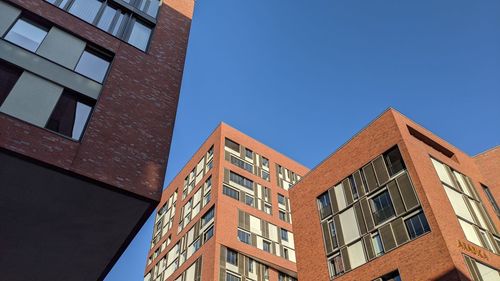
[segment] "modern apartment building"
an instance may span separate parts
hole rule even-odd
[[[298,275],[299,280],[377,280],[451,280],[498,281],[500,265],[500,220],[498,202],[500,198],[500,147],[496,148],[474,157],[469,156],[393,109],[389,109],[380,116],[306,175],[290,191],[293,216]]]
[[[144,281],[193,281],[197,280],[238,281],[242,280],[265,281],[289,281],[296,280],[296,261],[291,211],[288,190],[309,170],[301,165],[225,124],[220,124],[168,186],[164,192],[156,214],[153,236],[145,273]]]
[[[0,280],[102,280],[160,200],[164,175],[174,122],[194,2],[190,0],[0,0]]]

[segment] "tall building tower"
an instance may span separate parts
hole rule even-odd
[[[0,0],[0,280],[102,280],[156,206],[160,198],[173,128],[193,8],[193,0]]]
[[[294,237],[292,230],[288,189],[309,170],[301,165],[225,124],[221,124],[205,142],[164,191],[155,220],[154,232],[145,273],[145,281],[193,281],[197,280],[210,281],[238,281],[243,280],[266,281],[293,281],[296,276]]]
[[[316,167],[290,190],[299,280],[374,280],[378,281],[393,280],[424,280],[499,281],[500,257],[500,214],[497,202],[500,197],[499,173],[500,169],[500,147],[474,157],[469,156],[394,110],[389,109]]]

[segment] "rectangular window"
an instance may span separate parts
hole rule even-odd
[[[148,45],[150,36],[152,31],[152,29],[142,22],[136,19],[134,23],[133,24],[131,32],[127,41],[130,44],[144,51],[146,50]]]
[[[261,171],[262,176],[261,177],[265,180],[269,181],[270,180],[270,176],[268,172],[264,170]]]
[[[12,64],[6,62],[0,59],[0,107],[7,97],[19,78],[22,74],[23,70],[19,68]]]
[[[269,160],[267,158],[263,157],[262,158],[262,166],[267,167],[269,167]]]
[[[285,205],[285,200],[286,202],[285,196],[279,193],[278,194],[278,202],[283,205]]]
[[[268,204],[265,204],[264,207],[264,211],[268,214],[272,214],[272,206]]]
[[[235,251],[231,249],[227,249],[226,260],[226,262],[236,266],[238,266],[238,253]]]
[[[235,183],[247,188],[253,191],[253,181],[246,178],[242,176],[231,171],[230,172],[230,180]]]
[[[6,35],[5,38],[8,41],[26,49],[30,51],[35,52],[38,48],[48,33],[46,29],[24,18],[19,18],[15,23]]]
[[[245,195],[245,204],[246,204],[253,207],[254,205],[254,199],[253,197],[246,194]]]
[[[330,199],[328,192],[325,192],[318,197],[317,201],[318,205],[318,210],[319,208],[321,218],[324,218],[332,214],[331,204]]]
[[[404,169],[405,169],[405,165],[399,150],[397,146],[395,146],[384,154],[383,156],[390,175],[391,176],[395,175],[396,174],[400,171]]]
[[[101,6],[103,3],[97,0],[74,0],[69,8],[68,12],[89,23],[93,23],[93,22],[97,15],[99,11]]]
[[[374,250],[375,257],[376,256],[380,256],[384,254],[384,251],[382,241],[380,235],[377,233],[372,236],[372,242]]]
[[[330,233],[331,240],[332,242],[332,246],[334,249],[338,247],[337,232],[334,224],[333,221],[329,221],[328,224],[329,229]]]
[[[223,185],[223,194],[224,194],[234,199],[239,200],[239,191],[236,190],[225,185]]]
[[[237,143],[227,138],[225,138],[225,146],[233,150],[234,151],[239,152],[240,148],[240,145]]]
[[[238,229],[238,237],[239,241],[240,241],[247,244],[251,244],[251,240],[250,240],[251,235],[249,233],[242,230]]]
[[[395,216],[395,214],[391,199],[388,191],[384,191],[370,200],[370,204],[373,217],[375,224],[377,225],[382,223]]]
[[[253,259],[249,258],[247,260],[247,268],[248,272],[253,273],[254,271],[254,263],[255,261]]]
[[[263,241],[263,250],[270,253],[271,251],[271,242],[264,240]]]
[[[226,281],[241,281],[241,278],[240,277],[235,275],[228,272],[226,272]]]
[[[285,229],[281,229],[280,231],[281,235],[281,239],[285,241],[289,241],[288,238],[288,231]]]
[[[430,228],[423,212],[421,212],[409,218],[405,221],[406,227],[408,231],[411,240],[421,235],[430,231]]]
[[[109,59],[91,50],[86,49],[83,53],[78,62],[76,66],[75,71],[83,75],[100,83],[102,83],[107,73],[110,63]]]
[[[245,156],[249,158],[253,158],[253,151],[247,148],[245,150]]]
[[[208,241],[213,235],[214,233],[214,226],[212,226],[206,230],[204,234],[204,242]]]
[[[329,264],[330,272],[331,276],[334,277],[338,276],[344,273],[344,266],[342,258],[340,254],[338,254],[333,257],[333,258],[329,260]]]
[[[214,216],[214,210],[215,210],[213,206],[211,209],[206,212],[203,216],[201,220],[201,225],[203,226],[211,220]]]
[[[242,160],[232,155],[231,154],[230,159],[231,163],[239,167],[248,171],[248,172],[253,173],[253,165],[248,163],[248,162]]]
[[[382,281],[402,281],[402,280],[398,271],[397,270],[395,271],[390,273],[383,276],[379,278]]]
[[[500,208],[497,203],[493,195],[488,187],[482,184],[481,185],[489,201],[497,215],[498,216],[500,217]]]
[[[92,101],[67,90],[64,90],[57,103],[45,127],[45,128],[72,138],[76,140],[80,139],[88,120],[94,105]]]
[[[280,220],[284,221],[288,221],[286,219],[286,213],[284,211],[280,210],[279,211],[279,216]]]
[[[466,263],[468,267],[470,272],[473,273],[473,280],[476,281],[500,281],[500,271],[492,267],[482,263],[468,256],[464,256],[467,262]]]
[[[359,197],[358,189],[356,184],[354,180],[354,178],[352,175],[348,177],[351,189],[353,196],[353,200],[357,200]]]
[[[289,259],[289,252],[287,248],[283,248],[283,256],[285,259]]]

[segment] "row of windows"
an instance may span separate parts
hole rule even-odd
[[[137,16],[112,1],[88,0],[45,0],[48,2],[55,5],[81,19],[111,34],[144,51],[147,49],[152,31],[151,24],[137,18]],[[145,12],[150,12],[156,15],[160,1],[149,1],[123,0],[123,1],[138,5],[137,7],[145,8]]]
[[[234,141],[230,140],[232,139],[225,138],[225,147],[230,150],[225,152],[225,156],[226,160],[239,167],[268,181],[270,180],[269,167],[269,160],[266,158],[254,152],[248,148],[244,148]]]
[[[266,200],[270,200],[270,195],[265,195],[265,200],[264,200],[260,200],[260,207],[255,197],[242,191],[239,191],[223,183],[223,194],[228,196],[236,200],[241,201],[247,205],[259,209],[259,208],[267,214],[272,215],[272,205],[265,201]],[[264,194],[269,193],[269,189],[265,187],[262,188]]]

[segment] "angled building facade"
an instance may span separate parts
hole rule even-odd
[[[165,190],[157,211],[153,236],[145,273],[145,281],[192,281],[197,280],[238,281],[242,280],[265,281],[291,281],[296,279],[294,236],[291,224],[292,220],[288,189],[300,179],[308,170],[301,165],[225,124],[221,124],[205,142],[168,186]]]
[[[0,275],[2,280],[102,280],[156,206],[160,198],[176,112],[194,1],[186,0],[0,0],[0,224],[3,228],[0,232]]]
[[[290,190],[293,213],[298,275],[299,280],[429,280],[500,281],[500,217],[498,213],[500,156],[498,147],[474,157],[469,156],[393,109],[389,109],[311,171]]]

